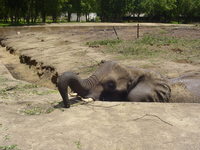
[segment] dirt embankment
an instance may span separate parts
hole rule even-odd
[[[50,80],[54,85],[59,74],[68,70],[74,71],[79,74],[83,77],[87,76],[90,72],[94,71],[98,64],[101,60],[105,60],[114,59],[112,55],[105,54],[98,48],[87,47],[86,42],[89,41],[109,39],[117,39],[116,35],[112,26],[110,27],[103,27],[84,27],[80,28],[76,27],[51,27],[13,28],[5,28],[4,32],[0,31],[6,35],[2,36],[0,42],[1,46],[6,48],[6,51],[15,56],[19,58],[20,63],[25,64],[30,68],[34,70],[39,78],[45,80],[43,81]],[[135,27],[114,27],[121,39],[135,39],[135,34],[136,30]],[[8,62],[7,67],[13,72],[18,72],[21,74],[19,69],[15,69],[11,64],[11,62]],[[143,32],[144,32],[149,29],[144,29]],[[7,58],[10,56],[5,54]],[[6,58],[4,60],[6,63]]]
[[[85,77],[95,70],[101,60],[114,60],[127,65],[145,68],[149,68],[155,71],[157,71],[170,77],[175,77],[186,71],[198,69],[198,66],[192,65],[186,62],[179,63],[160,60],[151,60],[145,59],[141,60],[137,59],[135,60],[130,58],[122,59],[116,55],[109,54],[104,52],[101,47],[89,47],[86,43],[90,41],[113,39],[117,39],[114,29],[117,31],[118,37],[122,40],[132,40],[136,39],[136,26],[129,25],[127,26],[123,25],[114,27],[110,25],[106,26],[101,24],[102,25],[90,26],[89,25],[83,26],[53,26],[55,25],[48,26],[20,27],[12,28],[14,27],[2,28],[0,30],[1,34],[0,45],[6,48],[2,53],[4,53],[4,61],[15,77],[32,82],[37,82],[42,85],[53,88],[56,81],[59,74],[66,71],[74,71],[82,77]],[[189,27],[159,26],[140,26],[140,34],[141,38],[144,34],[151,33],[168,32],[168,36],[172,36],[184,38],[192,37],[193,39],[200,37],[200,33]],[[15,60],[26,65],[25,69],[17,67],[6,52],[6,51],[16,57]],[[27,73],[22,73],[26,70],[32,69],[33,75],[39,78],[33,80],[27,78]]]

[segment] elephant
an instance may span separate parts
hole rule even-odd
[[[70,106],[68,95],[68,87],[69,87],[80,96],[86,98],[91,98],[95,100],[102,100],[107,101],[105,100],[122,101],[130,101],[153,102],[157,101],[168,102],[171,94],[171,90],[167,80],[160,75],[151,71],[148,71],[141,69],[124,66],[112,61],[106,61],[101,63],[99,67],[93,75],[86,79],[80,79],[75,73],[71,72],[66,72],[62,74],[62,75],[58,77],[58,81],[57,83],[58,89],[62,97],[65,108],[69,108]]]
[[[192,76],[191,75],[185,76],[179,77],[181,78],[169,79],[165,78],[164,76],[158,73],[146,69],[142,69],[134,67],[130,67],[123,65],[118,64],[117,62],[111,61],[103,61],[99,66],[99,68],[92,75],[85,79],[81,79],[76,73],[70,72],[65,72],[58,77],[57,84],[58,89],[63,101],[65,107],[68,108],[70,107],[70,103],[68,95],[68,86],[76,93],[80,96],[84,98],[92,98],[93,100],[110,101],[120,101],[143,102],[170,102],[171,94],[171,89],[172,85],[179,82],[183,82],[188,86],[190,90],[194,90],[190,83],[188,79]],[[199,82],[197,86],[200,86],[200,73],[197,76],[198,83]],[[198,91],[195,92],[198,93]]]

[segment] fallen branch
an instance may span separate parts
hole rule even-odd
[[[91,104],[87,103],[87,105],[95,107],[106,108],[110,108],[115,107],[120,105],[122,104],[111,105],[113,106],[108,106],[96,105]]]
[[[174,126],[172,124],[166,121],[165,121],[158,116],[156,115],[148,114],[146,114],[138,118],[136,118],[130,121],[136,121],[145,117],[149,117],[148,116],[152,117],[156,117],[157,118],[164,123],[169,125],[172,126]]]

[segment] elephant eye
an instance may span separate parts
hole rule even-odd
[[[115,83],[111,81],[110,81],[107,83],[110,88],[111,86],[111,88],[115,86]]]
[[[115,89],[116,87],[116,85],[114,81],[108,81],[107,84],[108,88],[111,89]]]

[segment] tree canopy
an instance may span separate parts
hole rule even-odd
[[[181,21],[185,22],[194,21],[200,21],[200,0],[0,0],[0,22],[7,22],[18,23],[23,21],[25,23],[33,23],[38,21],[39,18],[43,22],[47,22],[47,17],[51,18],[52,22],[57,22],[58,18],[63,14],[67,14],[68,18],[67,19],[69,22],[71,17],[72,12],[77,14],[77,21],[80,21],[80,16],[85,14],[88,22],[88,14],[92,12],[96,12],[102,21],[115,22],[123,21],[124,16],[134,16],[140,17],[141,13],[151,21],[167,22],[174,21]]]

